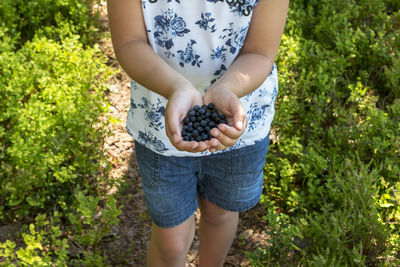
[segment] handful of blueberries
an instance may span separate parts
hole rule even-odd
[[[183,128],[181,134],[185,142],[186,141],[203,141],[210,140],[212,137],[210,131],[221,123],[227,124],[227,119],[223,114],[219,114],[215,108],[214,104],[210,103],[211,104],[201,106],[196,105],[190,110],[186,116],[183,121]]]

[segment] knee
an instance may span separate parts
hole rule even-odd
[[[237,213],[227,211],[227,212],[222,213],[204,212],[201,215],[203,220],[209,224],[212,225],[216,226],[225,225],[231,223],[236,223],[238,217]]]
[[[238,219],[238,212],[233,212],[222,209],[208,202],[209,203],[202,203],[201,208],[201,216],[202,220],[206,222],[208,224],[216,226],[223,225],[231,223],[236,223]]]
[[[159,256],[161,257],[164,262],[178,262],[180,259],[186,255],[187,245],[184,240],[179,240],[175,239],[177,240],[169,240],[169,242],[165,242],[157,244]]]

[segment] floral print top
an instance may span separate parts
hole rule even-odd
[[[142,0],[142,9],[149,42],[154,51],[173,68],[183,75],[199,90],[204,94],[209,86],[222,76],[238,55],[244,42],[250,23],[253,10],[257,4],[258,0]],[[202,156],[211,152],[191,153],[177,150],[170,142],[165,132],[164,115],[167,99],[147,89],[131,79],[130,98],[130,106],[127,117],[126,131],[137,141],[159,154],[177,156]],[[275,64],[270,74],[261,86],[256,90],[240,99],[247,113],[248,126],[245,132],[234,146],[227,149],[229,150],[251,145],[267,136],[274,114],[274,101],[278,93],[278,82]],[[156,73],[150,78],[158,78]]]

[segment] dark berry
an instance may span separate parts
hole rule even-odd
[[[190,110],[186,116],[183,121],[182,136],[185,141],[202,141],[209,140],[214,137],[210,133],[211,129],[218,126],[219,123],[227,123],[226,117],[222,114],[219,114],[214,105],[212,103],[200,106],[196,105]]]

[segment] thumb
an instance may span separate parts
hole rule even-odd
[[[246,118],[246,114],[243,108],[241,101],[238,99],[236,99],[231,107],[233,114],[233,118],[234,126],[237,130],[241,131],[244,129],[245,125]]]
[[[179,112],[176,110],[172,109],[167,111],[169,112],[165,118],[166,120],[166,128],[167,134],[173,143],[178,143],[181,138],[181,136],[179,124]]]

